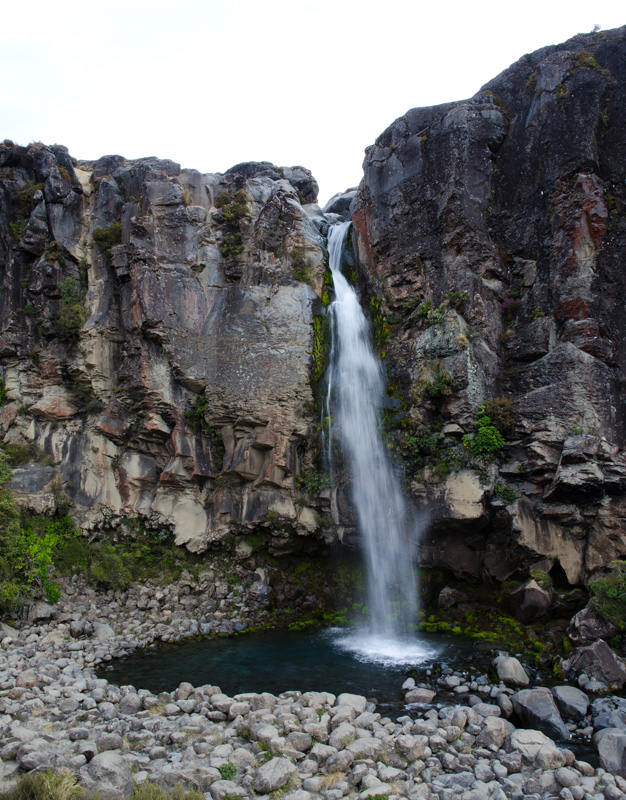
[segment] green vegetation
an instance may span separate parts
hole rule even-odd
[[[8,390],[3,379],[0,378],[0,407],[6,405],[8,401]]]
[[[494,461],[500,456],[505,443],[505,439],[497,428],[493,425],[490,416],[484,415],[477,420],[477,431],[473,434],[468,434],[463,437],[463,445],[475,456],[490,461]]]
[[[467,290],[451,290],[443,295],[444,298],[448,303],[451,308],[458,310],[462,309],[469,299],[469,295]]]
[[[79,338],[80,332],[87,316],[85,305],[85,293],[78,281],[71,277],[67,277],[60,282],[61,298],[59,310],[55,323],[60,338],[66,341],[75,341]]]
[[[51,456],[41,451],[32,443],[23,445],[15,443],[5,443],[3,447],[8,463],[12,467],[22,466],[27,463],[35,461],[50,466],[54,466],[54,461]]]
[[[589,606],[607,620],[617,626],[619,630],[624,630],[624,622],[626,618],[626,560],[615,560],[610,563],[611,570],[608,575],[598,578],[590,583],[590,588],[592,595]]]
[[[427,300],[419,306],[416,313],[418,317],[424,321],[427,327],[434,325],[443,323],[445,316],[445,303],[442,303],[438,308],[434,308],[431,301]]]
[[[546,571],[537,569],[530,569],[530,576],[540,587],[546,591],[550,591],[553,587],[552,580],[550,576]]]
[[[311,469],[299,474],[297,478],[297,485],[309,494],[315,494],[331,486],[330,476],[328,474],[319,472],[317,470]]]
[[[22,519],[10,492],[6,487],[12,476],[6,454],[0,452],[0,613],[14,611],[28,597],[44,595],[49,602],[54,602],[58,599],[59,591],[56,585],[51,581],[52,557],[53,552],[65,530],[67,523],[62,520],[48,517]]]
[[[324,377],[330,351],[329,330],[329,324],[327,316],[318,315],[313,316],[313,361],[312,379],[315,383]]]
[[[371,315],[374,344],[380,350],[385,344],[390,334],[390,329],[382,313],[382,302],[380,298],[376,297],[370,297],[369,306]],[[380,355],[384,358],[384,352]]]
[[[304,282],[311,285],[313,280],[311,268],[306,259],[304,247],[294,247],[290,253],[291,262],[293,271],[293,275],[296,280]]]
[[[532,321],[542,318],[546,317],[546,314],[542,308],[543,307],[537,306],[529,315],[529,319]]]
[[[515,425],[517,418],[517,414],[514,410],[514,402],[512,398],[502,396],[487,400],[482,404],[481,408],[485,415],[491,418],[492,422],[501,432],[506,433],[511,432]]]
[[[101,795],[84,789],[77,784],[77,776],[68,770],[62,769],[55,771],[32,772],[22,776],[14,788],[0,793],[0,800],[102,800]],[[173,789],[169,791],[149,782],[135,785],[130,800],[204,800],[204,795],[201,791],[185,787],[183,783],[176,784]]]
[[[494,495],[501,498],[508,503],[514,502],[518,496],[516,489],[512,486],[503,482],[497,482],[494,486]]]
[[[114,222],[106,228],[96,228],[93,233],[93,238],[105,259],[106,263],[110,265],[112,256],[112,248],[117,245],[121,244],[122,240],[122,227],[120,222]]]
[[[600,66],[597,61],[594,54],[586,49],[578,53],[572,55],[579,68],[590,68],[595,70],[605,76],[609,76],[609,70]]]
[[[237,768],[234,764],[230,762],[226,762],[218,767],[221,776],[223,780],[232,780],[236,776],[237,772]]]
[[[433,381],[426,387],[426,391],[429,397],[434,400],[441,400],[442,398],[451,394],[452,375],[440,368],[436,370]]]
[[[246,190],[240,189],[233,194],[227,191],[220,193],[215,200],[216,207],[221,210],[224,223],[224,233],[220,247],[221,254],[225,258],[231,258],[243,253],[243,239],[241,225],[249,210],[246,201]]]

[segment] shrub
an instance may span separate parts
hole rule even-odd
[[[69,341],[75,341],[79,336],[80,331],[86,319],[87,313],[85,307],[85,294],[80,285],[74,278],[68,277],[58,284],[62,294],[56,325],[60,338]]]
[[[233,763],[227,762],[218,767],[222,779],[231,781],[236,775],[237,773],[237,768]]]
[[[15,787],[5,792],[0,793],[0,800],[80,800],[85,797],[84,791],[76,782],[76,777],[66,770],[61,770],[57,772],[49,771],[27,774],[22,777]]]
[[[120,222],[114,222],[106,228],[96,228],[93,233],[93,238],[104,258],[107,264],[111,264],[112,248],[117,245],[121,244],[122,240],[122,226]]]
[[[304,247],[296,247],[291,250],[290,255],[294,278],[299,281],[301,281],[311,285],[312,281],[311,269],[306,260]]]
[[[473,455],[489,460],[493,460],[499,456],[505,444],[504,438],[495,426],[491,424],[491,418],[485,415],[479,418],[477,430],[475,434],[468,434],[463,437],[463,445],[469,449]]]
[[[514,403],[513,398],[501,397],[493,398],[486,401],[481,405],[481,410],[486,416],[490,417],[494,425],[502,432],[510,432],[514,427],[518,416],[514,410]]]
[[[590,583],[590,588],[592,595],[589,606],[600,614],[608,621],[616,625],[620,630],[624,630],[624,621],[626,617],[626,560],[615,560],[610,563],[611,572],[604,577],[598,578]]]
[[[314,494],[319,492],[326,488],[330,488],[331,484],[330,478],[328,474],[322,473],[312,469],[304,472],[298,475],[297,480],[298,486],[304,490],[307,494]]]

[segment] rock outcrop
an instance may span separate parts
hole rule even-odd
[[[260,162],[238,164],[223,174],[203,174],[154,157],[131,162],[117,155],[77,163],[62,146],[0,144],[0,368],[2,376],[0,435],[21,461],[11,485],[23,506],[48,514],[70,501],[78,523],[94,537],[106,531],[171,533],[192,551],[242,543],[249,534],[261,537],[274,555],[351,538],[354,529],[347,480],[340,470],[339,487],[327,488],[319,473],[319,411],[314,406],[328,350],[326,307],[332,297],[323,236],[339,215],[354,216],[346,259],[371,313],[375,338],[389,371],[389,400],[385,420],[417,508],[429,508],[429,527],[421,546],[421,563],[492,581],[527,577],[534,566],[562,587],[583,583],[626,551],[621,531],[626,505],[623,398],[626,362],[623,310],[626,246],[626,28],[585,35],[523,57],[469,100],[410,111],[391,125],[367,151],[362,184],[334,197],[323,212],[316,204],[317,184],[307,169]]]
[[[562,585],[576,584],[626,552],[620,532],[625,506],[624,397],[626,353],[622,305],[625,288],[622,264],[626,255],[626,142],[623,133],[626,116],[626,28],[581,36],[523,57],[467,101],[411,110],[393,123],[366,152],[364,175],[353,210],[354,236],[363,286],[375,308],[388,366],[396,426],[396,447],[414,457],[408,471],[416,504],[431,508],[431,526],[422,546],[423,563],[498,580],[519,575],[539,560]],[[498,465],[489,464],[488,442],[468,459],[468,438],[478,434],[484,415],[506,435]]]
[[[213,543],[254,531],[268,536],[275,551],[294,549],[300,539],[326,541],[331,526],[329,491],[310,499],[296,478],[314,466],[316,431],[313,421],[312,373],[322,358],[316,328],[325,269],[324,238],[311,220],[325,219],[316,202],[317,183],[303,167],[279,168],[264,162],[237,165],[223,175],[205,175],[153,157],[130,162],[119,156],[106,156],[93,163],[75,162],[64,147],[0,145],[0,263],[2,286],[0,313],[0,359],[6,395],[0,418],[2,440],[27,463],[16,469],[11,487],[24,507],[47,514],[69,499],[83,530],[143,529],[174,535],[177,543],[199,552]]]

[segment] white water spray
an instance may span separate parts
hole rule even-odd
[[[381,366],[374,352],[370,327],[355,292],[341,272],[341,257],[349,223],[342,223],[329,229],[329,264],[334,283],[335,299],[330,307],[332,331],[332,349],[328,380],[329,417],[333,420],[328,435],[328,454],[332,445],[333,429],[340,440],[352,481],[352,494],[366,559],[371,630],[351,638],[347,645],[364,655],[394,661],[424,657],[427,653],[414,641],[409,645],[409,634],[417,613],[417,595],[414,562],[417,533],[409,518],[409,512],[379,433],[379,411],[383,402],[385,384]]]

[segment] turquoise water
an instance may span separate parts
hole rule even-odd
[[[381,713],[398,713],[403,709],[401,685],[410,673],[418,680],[426,680],[428,671],[446,665],[459,669],[471,668],[476,675],[484,672],[493,654],[481,653],[481,645],[459,638],[425,634],[411,644],[405,657],[400,653],[382,662],[375,659],[367,645],[359,653],[353,650],[360,637],[345,630],[329,629],[312,633],[306,632],[272,631],[229,638],[208,638],[158,646],[153,649],[142,650],[99,669],[100,674],[116,685],[131,685],[154,692],[174,690],[183,680],[195,685],[214,684],[231,696],[239,693],[268,691],[277,694],[290,690],[310,691],[353,692],[377,701]]]

